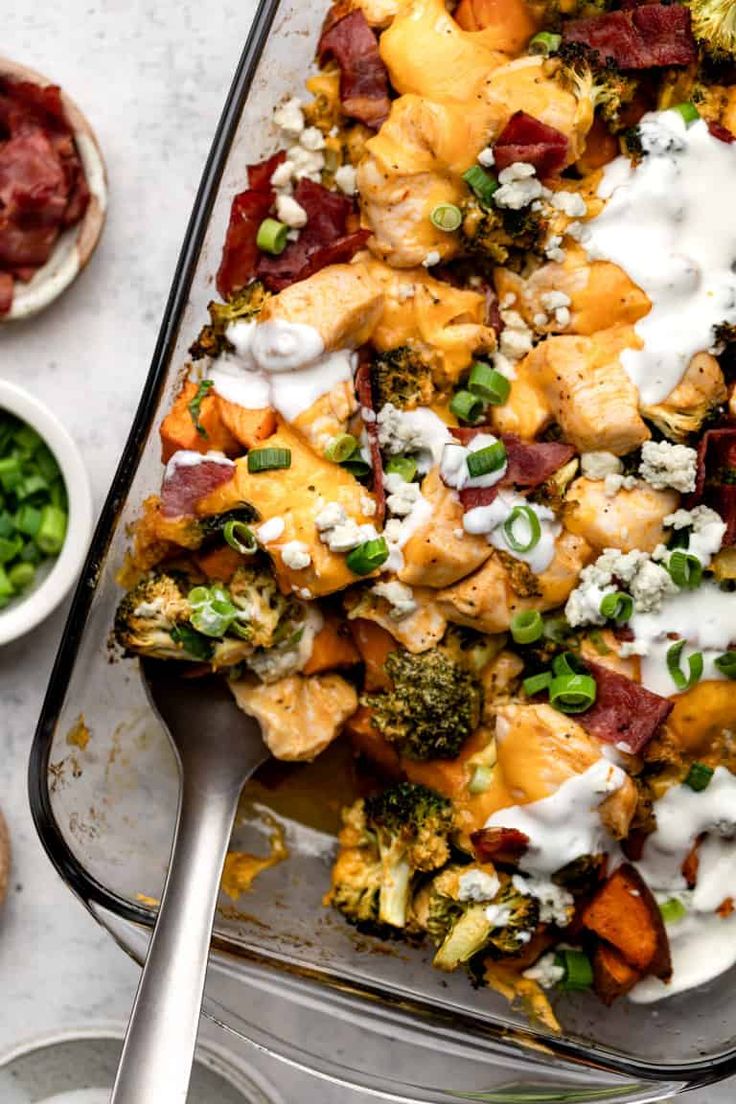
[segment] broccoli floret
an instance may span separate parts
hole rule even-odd
[[[497,885],[488,900],[477,900],[477,894],[470,900],[460,900],[460,878],[476,871],[488,878],[490,869],[474,866],[451,866],[444,870],[419,892],[415,906],[417,920],[438,946],[433,962],[437,968],[452,971],[481,952],[511,955],[519,951],[537,927],[539,916],[539,907],[535,897],[520,895],[506,875],[491,876]]]
[[[404,650],[393,652],[387,658],[385,667],[393,685],[393,690],[366,696],[363,703],[372,708],[372,722],[401,754],[413,759],[452,759],[458,755],[463,743],[478,725],[482,707],[482,686],[471,673],[440,649],[435,648],[420,654],[412,654]]]
[[[465,251],[480,256],[495,265],[507,264],[513,251],[540,251],[545,227],[543,219],[529,208],[518,210],[485,207],[476,199],[472,197],[462,203],[463,220],[461,231],[461,242]]]
[[[736,61],[736,8],[731,0],[687,0],[692,14],[692,26],[694,35],[716,61]]]
[[[338,857],[334,867],[329,901],[351,922],[378,933],[382,926],[402,930],[406,928],[411,894],[418,875],[436,870],[449,859],[448,837],[452,827],[452,807],[449,801],[423,785],[402,782],[370,798],[358,801],[344,812]]]
[[[296,631],[296,625],[304,619],[304,606],[292,596],[282,594],[271,571],[265,566],[239,566],[228,584],[230,599],[244,617],[240,620],[247,625],[248,639],[254,647],[266,647],[287,642],[292,633]]]
[[[376,404],[379,409],[390,402],[399,409],[406,410],[429,405],[434,393],[431,366],[419,353],[408,346],[403,346],[376,355],[372,367],[372,378],[375,391]]]
[[[613,134],[618,134],[627,126],[624,116],[625,110],[632,102],[639,88],[639,79],[636,75],[622,73],[611,58],[601,57],[598,51],[578,42],[564,41],[557,52],[563,64],[558,73],[558,78],[564,86],[572,90],[580,100],[590,99],[594,108],[598,108],[601,116]]]
[[[190,623],[191,608],[186,596],[191,584],[186,576],[176,573],[154,572],[125,595],[117,609],[114,625],[114,635],[120,646],[127,652],[157,657],[199,661],[211,658],[214,648],[214,643],[194,630]]]
[[[198,337],[189,350],[191,357],[195,360],[207,357],[215,358],[224,352],[233,352],[233,347],[224,334],[227,328],[233,321],[246,321],[258,315],[269,296],[261,281],[254,281],[231,297],[226,303],[211,301],[208,305],[211,323],[203,327]]]

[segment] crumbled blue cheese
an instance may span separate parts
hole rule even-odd
[[[515,361],[521,359],[529,353],[533,347],[534,337],[532,330],[528,327],[522,315],[515,310],[502,308],[500,312],[504,327],[499,336],[499,349],[501,354],[510,361]]]
[[[440,469],[440,477],[446,485],[458,490],[468,487],[492,487],[505,475],[508,465],[506,460],[498,469],[479,476],[471,476],[468,467],[468,458],[471,454],[496,444],[498,439],[490,433],[479,433],[465,446],[457,442],[445,444],[442,454]]]
[[[290,135],[299,135],[304,131],[305,123],[301,102],[298,98],[292,97],[275,109],[273,117],[275,125]]]
[[[493,901],[500,888],[500,881],[495,873],[489,873],[479,869],[471,867],[459,876],[458,900],[465,902],[474,902]]]
[[[391,607],[389,615],[393,620],[400,620],[412,614],[418,607],[413,595],[411,587],[397,580],[390,580],[377,583],[372,587],[372,593],[386,600]]]
[[[515,210],[519,210],[543,196],[543,188],[541,182],[536,178],[534,166],[525,162],[515,162],[500,172],[498,177],[500,186],[494,194],[494,204],[498,207]]]
[[[495,164],[495,157],[493,149],[489,146],[486,146],[480,151],[477,157],[478,163],[484,167],[489,168]]]
[[[264,522],[255,529],[255,535],[260,544],[266,544],[278,540],[284,531],[285,525],[283,518],[279,517],[274,517]]]
[[[676,530],[686,528],[690,530],[687,551],[699,557],[704,566],[708,567],[712,558],[721,548],[727,525],[716,511],[706,506],[698,506],[691,510],[680,509],[664,518],[664,524]]]
[[[319,151],[324,149],[326,144],[323,134],[317,127],[312,126],[304,129],[301,134],[299,141],[302,148],[311,151]]]
[[[672,488],[682,493],[689,493],[695,489],[697,473],[697,451],[687,446],[666,441],[647,441],[642,445],[639,475],[656,489]]]
[[[356,170],[354,166],[347,164],[337,168],[334,175],[335,183],[338,189],[346,195],[351,196],[355,195],[357,188]]]
[[[545,311],[549,312],[553,312],[560,307],[568,307],[572,304],[570,296],[563,292],[558,290],[551,290],[540,295],[540,301]]]
[[[296,570],[301,570],[309,567],[312,561],[308,546],[303,542],[295,540],[285,543],[281,548],[281,557],[284,564],[289,568]]]
[[[387,492],[386,505],[390,513],[399,517],[409,516],[415,505],[422,497],[419,484],[407,481],[398,473],[389,473],[383,477],[384,486]]]
[[[263,682],[272,683],[295,673],[304,667],[312,653],[314,638],[323,626],[324,620],[319,610],[313,605],[303,609],[303,619],[293,625],[294,631],[287,633],[285,640],[277,646],[258,650],[246,659],[246,664]]]
[[[636,477],[632,475],[626,475],[620,473],[609,473],[604,478],[604,492],[607,496],[612,498],[616,496],[620,490],[630,490],[636,487],[638,481]]]
[[[432,467],[440,462],[444,446],[453,440],[452,436],[446,424],[429,408],[421,407],[408,411],[402,411],[389,402],[382,407],[377,416],[379,445],[387,452],[393,455],[407,452],[416,454],[418,469],[421,474],[425,474]]]
[[[678,590],[666,569],[653,561],[649,555],[636,549],[626,553],[616,549],[606,549],[594,563],[583,568],[580,574],[578,586],[571,592],[565,607],[565,617],[572,627],[588,624],[603,624],[605,619],[600,612],[600,604],[604,596],[623,586],[629,591],[633,600],[635,612],[649,612],[660,609],[665,598]]]
[[[287,159],[277,166],[270,178],[270,183],[273,189],[277,191],[290,188],[290,186],[294,171],[294,163]]]
[[[553,234],[548,236],[545,243],[544,251],[547,258],[557,263],[564,263],[566,256],[565,252],[561,247],[563,237],[559,234]]]
[[[308,218],[307,212],[292,196],[284,194],[278,194],[276,200],[276,213],[278,219],[292,229],[299,229],[306,225]]]
[[[561,191],[553,192],[549,198],[553,207],[561,212],[571,218],[578,218],[587,215],[587,206],[583,198],[579,193],[562,190]]]
[[[346,552],[369,540],[375,539],[378,535],[373,525],[369,524],[360,524],[348,516],[343,506],[336,502],[329,502],[315,518],[315,524],[322,542],[326,544],[332,552]]]
[[[551,952],[542,956],[534,965],[523,972],[523,977],[536,982],[544,989],[551,989],[562,980],[565,974],[564,967],[557,963],[555,954]]]
[[[582,453],[580,458],[582,474],[587,478],[594,481],[604,480],[608,475],[619,474],[623,471],[622,461],[612,453],[605,451],[592,451],[590,452]]]
[[[510,906],[502,904],[490,904],[485,911],[486,920],[496,928],[504,928],[509,926],[513,915]],[[521,936],[526,933],[519,933],[520,942],[526,942]]]
[[[512,883],[517,892],[525,896],[534,896],[538,901],[540,909],[539,918],[542,923],[553,923],[560,927],[565,927],[570,923],[574,910],[574,897],[570,892],[550,881],[543,879],[515,874],[512,878]]]
[[[435,266],[440,263],[441,256],[438,250],[430,250],[425,256],[421,263],[425,268],[429,268]]]
[[[634,610],[638,613],[645,613],[655,611],[661,608],[665,598],[669,595],[675,593],[677,589],[666,568],[647,559],[638,570],[629,584],[629,591],[634,602]]]

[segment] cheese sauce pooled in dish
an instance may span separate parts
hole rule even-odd
[[[646,115],[639,125],[644,156],[635,166],[628,157],[620,156],[606,166],[597,194],[609,201],[601,214],[586,225],[589,232],[584,244],[591,258],[616,262],[645,293],[653,304],[649,313],[634,325],[644,347],[624,350],[620,361],[646,404],[660,403],[677,386],[693,355],[714,345],[714,326],[736,322],[736,228],[733,217],[733,181],[736,176],[736,147],[712,136],[704,119],[688,126],[680,113],[674,110]]]

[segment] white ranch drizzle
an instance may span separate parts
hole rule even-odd
[[[635,167],[627,157],[618,157],[606,166],[597,194],[609,201],[600,215],[586,223],[585,247],[592,258],[609,260],[620,266],[651,300],[652,310],[634,326],[644,348],[622,352],[621,363],[646,404],[659,403],[676,387],[693,355],[714,345],[713,327],[723,322],[736,323],[736,226],[733,219],[733,181],[736,177],[736,144],[728,144],[712,136],[704,119],[688,126],[678,111],[647,114],[639,124],[645,156]]]
[[[501,491],[489,506],[477,506],[465,512],[463,519],[463,527],[466,532],[476,535],[485,535],[489,543],[499,549],[528,564],[535,574],[543,573],[550,565],[555,555],[555,541],[562,529],[552,509],[533,503],[512,491]],[[530,508],[539,520],[541,535],[536,545],[527,552],[516,551],[509,545],[503,529],[504,523],[516,507]],[[526,523],[521,519],[517,522],[522,544],[525,538]]]

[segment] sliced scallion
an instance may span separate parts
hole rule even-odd
[[[359,442],[356,437],[348,433],[342,433],[332,438],[325,449],[324,454],[326,458],[336,463],[340,464],[352,456],[360,447]]]
[[[522,686],[524,692],[527,696],[532,697],[548,689],[552,681],[552,672],[546,671],[528,677],[523,681]]]
[[[503,523],[503,532],[506,543],[513,552],[524,554],[534,549],[541,539],[541,523],[535,511],[529,506],[515,506]]]
[[[479,764],[474,767],[468,786],[468,791],[474,795],[486,792],[491,786],[493,779],[493,771],[490,766]]]
[[[535,610],[528,610],[515,614],[510,623],[510,629],[513,640],[519,644],[527,644],[532,643],[541,638],[543,634],[543,620],[541,614]]]
[[[379,537],[362,543],[348,553],[346,559],[346,564],[351,571],[358,575],[367,575],[381,566],[387,560],[389,553],[388,546],[385,538]]]
[[[249,450],[247,457],[247,464],[249,473],[258,473],[271,470],[284,469],[291,467],[291,450],[287,448],[270,447],[261,449]]]
[[[663,920],[667,923],[674,923],[685,917],[687,911],[681,900],[677,898],[669,898],[659,904],[659,910]]]
[[[259,250],[274,255],[280,255],[287,246],[288,225],[272,218],[267,218],[261,222],[257,232],[256,243]]]
[[[667,570],[677,586],[682,589],[695,589],[701,584],[703,573],[703,567],[699,558],[693,554],[679,549],[672,552],[667,563]]]
[[[562,36],[559,34],[543,31],[534,35],[530,40],[528,44],[528,49],[530,53],[548,56],[558,50],[562,41]]]
[[[501,405],[507,401],[510,391],[511,384],[508,378],[488,364],[481,362],[475,362],[472,367],[468,381],[468,390],[492,405]]]
[[[550,703],[561,712],[572,714],[582,713],[591,707],[595,702],[597,690],[595,679],[590,675],[559,675],[552,679],[549,689],[549,695]]]
[[[450,411],[460,420],[474,425],[482,416],[484,412],[484,402],[477,396],[466,390],[459,390],[453,396],[450,402],[449,407]]]
[[[405,482],[411,482],[414,478],[417,472],[417,461],[414,457],[403,455],[392,456],[387,462],[385,468],[386,474],[398,474]]]
[[[223,538],[230,547],[242,555],[252,555],[258,550],[258,543],[254,533],[246,523],[231,518],[223,527]]]
[[[682,692],[689,689],[699,681],[703,674],[704,662],[702,652],[694,652],[687,657],[688,675],[684,674],[681,668],[681,657],[686,641],[682,639],[674,642],[668,649],[666,656],[667,668],[678,691]]]
[[[696,761],[690,767],[684,782],[688,787],[697,792],[701,792],[707,788],[713,776],[714,772],[713,768],[702,762]]]
[[[462,220],[462,214],[461,210],[457,205],[450,203],[442,203],[434,207],[430,215],[430,220],[436,228],[446,232],[452,232],[456,230],[460,227]]]
[[[35,537],[36,542],[41,551],[48,555],[57,555],[61,549],[66,535],[67,521],[67,515],[65,511],[56,505],[51,504],[43,506],[38,530]]]
[[[486,206],[490,205],[494,194],[499,186],[498,180],[479,165],[473,165],[462,175],[464,180],[481,203]]]
[[[589,989],[593,983],[593,969],[589,958],[581,951],[573,949],[562,949],[555,956],[555,964],[564,970],[563,976],[558,984],[561,989],[572,991]]]
[[[633,611],[633,600],[631,596],[622,592],[614,592],[603,597],[600,604],[600,612],[605,618],[614,620],[618,624],[624,623],[631,618]]]
[[[33,564],[25,562],[19,562],[12,566],[8,572],[8,578],[15,591],[21,591],[27,589],[33,581],[35,576],[36,570]]]
[[[716,669],[727,678],[732,680],[736,679],[736,650],[729,650],[716,658],[714,662]]]
[[[688,126],[700,118],[700,114],[694,103],[688,101],[673,105],[672,110],[677,111],[682,117],[685,122]]]
[[[496,441],[491,444],[468,454],[466,460],[467,469],[471,477],[481,477],[501,469],[506,462],[506,449],[502,441]]]

